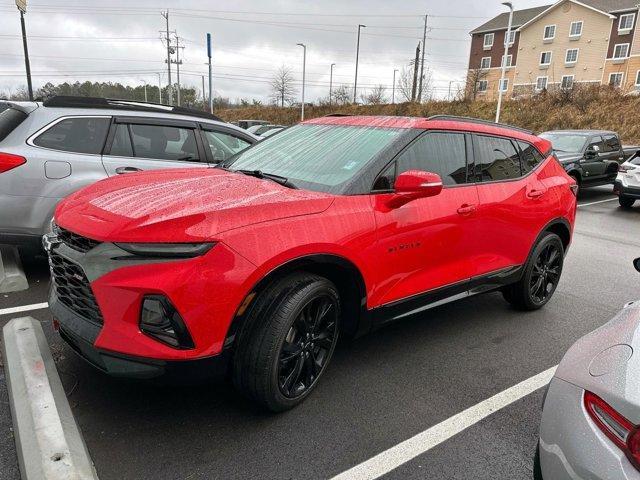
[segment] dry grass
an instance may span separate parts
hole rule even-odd
[[[637,116],[640,109],[640,96],[625,96],[617,90],[606,87],[589,87],[574,90],[570,92],[545,92],[534,97],[508,101],[503,104],[502,121],[538,132],[557,129],[601,129],[617,131],[621,136],[623,143],[640,143],[640,123]],[[408,103],[389,105],[359,105],[309,107],[304,111],[307,119],[334,113],[341,113],[359,115],[392,115],[425,117],[438,114],[460,115],[491,120],[495,117],[496,102],[473,102],[461,100],[451,102],[435,101],[422,104]],[[290,125],[299,121],[299,108],[258,107],[237,108],[215,112],[227,121],[242,119],[262,119],[279,124]]]

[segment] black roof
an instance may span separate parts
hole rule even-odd
[[[451,121],[457,121],[461,122],[479,124],[498,127],[517,131],[534,136],[534,132],[530,130],[508,124],[501,123],[497,123],[492,121],[468,117],[461,116],[445,115],[435,115],[427,118],[428,120]]]
[[[219,117],[204,111],[176,106],[171,106],[162,104],[123,99],[113,99],[97,97],[63,96],[53,96],[43,102],[43,107],[80,108],[94,108],[150,112],[165,113],[190,116],[223,122]]]
[[[612,134],[617,135],[617,133],[613,131],[604,130],[578,129],[569,129],[567,130],[556,130],[541,132],[541,134],[545,133],[562,134],[580,134],[591,135],[608,134]]]

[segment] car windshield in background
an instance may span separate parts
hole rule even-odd
[[[356,176],[359,171],[382,150],[402,134],[404,129],[327,125],[312,125],[306,124],[291,127],[237,155],[223,166],[232,170],[251,170],[284,177],[297,187],[322,192],[338,193],[344,183]]]
[[[578,134],[564,134],[542,133],[540,137],[550,141],[554,150],[561,153],[581,153],[588,139],[588,135]]]

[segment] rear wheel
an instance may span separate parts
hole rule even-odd
[[[630,208],[634,205],[635,201],[635,199],[626,196],[620,195],[619,198],[619,203],[622,208]]]
[[[325,278],[305,273],[297,273],[281,280],[263,292],[256,300],[246,320],[249,329],[242,333],[237,347],[233,368],[233,382],[239,390],[262,407],[275,412],[287,410],[301,403],[312,391],[328,365],[336,345],[339,331],[340,305],[339,295],[334,285]]]
[[[516,308],[524,310],[535,310],[542,307],[551,299],[558,285],[563,267],[564,251],[562,242],[556,234],[548,232],[536,245],[526,266],[521,279],[516,283],[503,288],[503,297]]]
[[[543,480],[543,479],[540,460],[540,447],[538,442],[536,449],[536,450],[534,458],[533,479],[536,480]]]

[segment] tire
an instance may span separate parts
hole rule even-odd
[[[521,279],[517,283],[507,286],[502,290],[505,300],[519,310],[531,311],[542,308],[552,297],[556,289],[561,276],[564,257],[564,250],[562,242],[556,234],[547,232],[539,241],[534,248],[526,265]]]
[[[232,367],[232,379],[236,388],[261,408],[275,412],[281,412],[292,408],[304,401],[314,389],[330,361],[338,339],[340,314],[340,299],[336,287],[324,277],[301,272],[283,278],[264,290],[254,302],[245,321],[245,327],[240,335]]]
[[[543,480],[543,479],[540,460],[540,447],[539,442],[536,447],[536,450],[534,458],[533,475],[533,480]]]
[[[619,198],[619,203],[621,207],[626,209],[631,208],[632,208],[635,202],[635,199],[626,196],[620,195]]]

